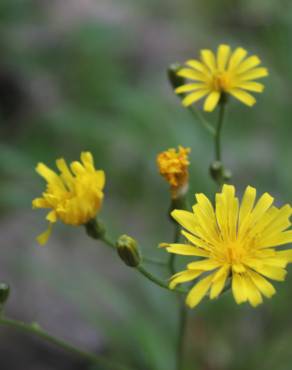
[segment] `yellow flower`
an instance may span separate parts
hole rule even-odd
[[[187,269],[172,276],[170,282],[170,288],[175,288],[177,284],[191,281],[200,278],[189,292],[185,303],[191,308],[195,306],[208,294],[211,299],[217,298],[223,290],[228,280],[231,280],[232,290],[235,301],[239,304],[248,301],[253,307],[263,302],[262,295],[269,298],[275,294],[275,289],[268,279],[279,281],[284,281],[286,273],[285,266],[292,261],[292,249],[277,251],[276,247],[292,242],[292,230],[288,230],[291,224],[289,219],[292,214],[290,204],[279,208],[272,206],[274,199],[267,193],[263,194],[256,203],[256,189],[248,186],[245,191],[241,204],[235,194],[235,188],[230,185],[224,185],[221,193],[216,194],[216,205],[214,209],[208,198],[203,194],[196,194],[197,203],[193,207],[193,212],[174,210],[172,216],[186,231],[182,230],[182,235],[187,239],[186,244],[162,244],[168,252],[183,255],[201,257],[187,264]]]
[[[171,191],[172,198],[176,198],[187,190],[189,174],[188,171],[188,167],[190,163],[188,159],[188,155],[190,152],[190,148],[185,148],[179,145],[178,150],[171,148],[166,151],[159,153],[157,157],[157,161],[158,169],[160,173],[165,179],[169,183]]]
[[[251,56],[247,57],[247,51],[239,46],[233,53],[229,45],[220,44],[218,48],[216,56],[212,51],[207,49],[201,50],[201,56],[200,60],[188,60],[186,63],[187,67],[180,69],[177,73],[178,76],[188,79],[192,83],[185,84],[175,89],[175,92],[179,94],[187,94],[182,101],[183,105],[187,107],[206,96],[207,97],[204,103],[204,111],[213,111],[218,103],[222,93],[230,94],[248,106],[253,106],[257,100],[247,91],[260,93],[264,90],[264,86],[260,83],[253,81],[268,75],[268,69],[259,66],[261,62],[257,56]]]
[[[105,182],[105,176],[104,171],[95,169],[93,158],[90,152],[81,152],[81,162],[76,161],[72,162],[69,168],[63,158],[57,160],[56,163],[60,173],[59,175],[42,163],[38,163],[36,169],[37,173],[45,179],[47,183],[47,187],[41,198],[34,199],[32,204],[34,208],[47,208],[52,210],[45,217],[49,222],[49,227],[45,232],[38,236],[37,240],[42,246],[46,243],[51,233],[52,224],[60,220],[66,224],[77,226],[85,224],[96,216],[101,207],[104,194],[103,190]]]

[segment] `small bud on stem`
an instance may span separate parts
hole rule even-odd
[[[131,267],[136,267],[140,264],[141,260],[141,258],[136,240],[127,235],[121,235],[117,241],[116,243],[117,247],[117,250],[120,257],[125,263],[127,265]]]

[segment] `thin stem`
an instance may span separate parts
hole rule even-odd
[[[175,270],[175,264],[176,254],[171,253],[169,257],[168,265],[170,273],[173,275],[176,271]],[[175,223],[174,230],[174,243],[178,243],[180,236],[180,227],[178,223]]]
[[[143,259],[143,262],[150,264],[165,266],[167,266],[167,263],[164,261],[157,260],[152,258],[146,257],[143,256],[142,261]]]
[[[186,328],[187,318],[187,308],[183,300],[180,299],[180,305],[179,326],[178,338],[177,351],[177,355],[176,360],[177,358],[176,369],[178,370],[182,370],[183,368],[184,348],[184,341]]]
[[[207,131],[207,132],[213,136],[215,136],[216,132],[213,126],[207,121],[196,107],[192,105],[192,106],[189,107],[189,111],[196,117],[201,124]]]
[[[137,270],[149,280],[153,283],[161,287],[170,291],[172,291],[185,294],[187,291],[181,288],[170,289],[167,283],[159,278],[155,276],[141,265],[139,265],[136,267],[136,271]],[[116,246],[114,242],[105,235],[104,235],[101,240],[106,244],[111,247],[115,249],[116,249]]]
[[[84,351],[62,340],[51,335],[42,329],[37,323],[29,324],[23,322],[3,317],[0,317],[0,325],[12,328],[20,331],[26,333],[32,334],[37,336],[59,347],[72,354],[80,357],[89,362],[97,364],[103,367],[115,370],[129,370],[129,368],[119,364],[112,361],[98,356],[92,353]]]
[[[217,161],[221,161],[222,157],[221,152],[221,136],[222,128],[224,120],[225,108],[226,104],[225,97],[222,97],[221,101],[219,105],[219,112],[217,126],[215,136],[215,158]]]
[[[156,277],[142,266],[140,265],[136,267],[137,270],[149,280],[155,284],[165,289],[170,291],[179,293],[186,294],[188,291],[182,288],[180,288],[170,289],[168,284],[164,281]]]

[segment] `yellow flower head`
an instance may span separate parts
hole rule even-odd
[[[288,230],[291,224],[289,219],[292,213],[290,205],[285,205],[280,208],[272,206],[274,199],[267,193],[263,194],[256,203],[256,189],[248,186],[245,191],[241,204],[235,194],[235,188],[230,185],[224,185],[221,193],[216,194],[215,210],[208,198],[203,194],[196,194],[197,203],[193,207],[193,212],[174,210],[171,215],[184,229],[181,234],[187,239],[186,244],[163,244],[168,252],[186,256],[201,257],[189,263],[186,270],[180,272],[171,277],[170,288],[175,288],[177,284],[199,279],[187,295],[186,303],[190,307],[195,307],[208,293],[211,300],[217,298],[223,290],[228,280],[231,280],[233,296],[238,304],[248,301],[253,307],[263,302],[262,296],[270,298],[276,292],[269,280],[284,281],[286,273],[285,266],[292,261],[292,249],[280,251],[274,248],[292,242],[292,230]]]
[[[42,245],[46,243],[51,233],[52,224],[59,220],[66,224],[77,226],[85,224],[96,216],[101,207],[104,194],[103,190],[105,183],[105,176],[104,171],[95,169],[93,158],[90,152],[81,152],[81,162],[76,161],[72,162],[69,168],[63,158],[57,160],[56,164],[61,174],[57,174],[43,163],[39,163],[36,168],[37,173],[45,179],[47,183],[47,187],[41,198],[34,199],[32,204],[34,208],[46,208],[51,209],[46,218],[49,222],[49,228],[37,238],[38,242]]]
[[[170,186],[172,197],[175,198],[187,187],[189,175],[188,171],[188,167],[190,163],[188,159],[188,155],[190,152],[190,148],[185,148],[179,145],[178,150],[171,148],[166,151],[159,153],[157,157],[157,163],[160,174],[163,176]]]
[[[222,93],[230,94],[248,106],[253,106],[256,101],[254,97],[246,91],[261,93],[265,87],[260,83],[253,81],[268,75],[268,69],[259,66],[261,62],[257,56],[251,56],[247,57],[247,51],[240,47],[236,48],[232,53],[230,46],[222,44],[218,48],[216,56],[212,51],[207,49],[201,50],[200,60],[188,60],[185,68],[181,68],[177,73],[178,76],[188,79],[191,82],[174,89],[177,94],[186,94],[182,102],[186,107],[207,96],[204,103],[204,111],[213,111],[218,103]]]

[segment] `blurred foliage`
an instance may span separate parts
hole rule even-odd
[[[0,157],[0,203],[2,217],[28,209],[32,198],[40,192],[42,183],[34,173],[34,166],[39,160],[54,166],[54,159],[63,155],[69,160],[77,158],[81,150],[91,150],[95,156],[97,166],[104,168],[107,174],[107,190],[103,217],[114,231],[131,233],[148,246],[146,253],[165,258],[163,253],[152,248],[162,240],[170,240],[170,225],[160,217],[168,210],[168,189],[156,172],[155,158],[158,151],[180,144],[192,147],[191,200],[194,192],[212,193],[215,188],[208,176],[208,167],[213,157],[212,141],[199,124],[181,106],[169,87],[166,76],[166,68],[171,63],[184,61],[187,57],[196,56],[201,47],[214,48],[221,42],[239,45],[260,56],[270,71],[265,93],[258,97],[258,102],[252,110],[234,101],[230,104],[228,120],[224,129],[224,159],[234,174],[233,182],[241,189],[250,184],[273,194],[284,203],[292,200],[291,145],[291,125],[292,107],[290,103],[292,71],[292,3],[288,1],[265,0],[183,1],[176,2],[140,0],[87,2],[94,9],[85,16],[79,16],[77,3],[67,1],[0,0],[0,44],[2,52],[0,66]],[[108,343],[109,354],[141,369],[173,370],[174,366],[174,347],[176,324],[176,304],[173,295],[153,287],[125,267],[125,275],[130,274],[130,282],[109,281],[97,271],[88,269],[84,266],[66,267],[64,274],[60,260],[51,261],[49,265],[15,256],[10,264],[17,275],[20,264],[29,276],[37,279],[45,276],[50,285],[79,309],[80,315],[103,333]],[[235,369],[286,370],[290,366],[292,279],[290,275],[289,281],[279,287],[277,296],[256,310],[236,306],[228,294],[217,302],[203,304],[191,314],[187,342],[188,369],[229,370]],[[86,270],[72,286],[74,271],[82,268]],[[30,228],[27,232],[28,245],[33,242]],[[216,113],[209,118],[216,120]],[[113,259],[113,267],[119,262]]]

